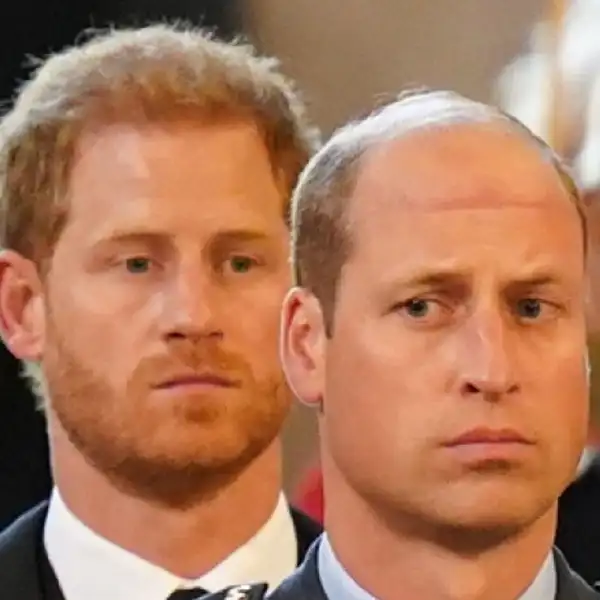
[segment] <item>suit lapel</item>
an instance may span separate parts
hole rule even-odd
[[[47,557],[43,543],[43,530],[49,503],[44,502],[22,516],[12,525],[0,534],[0,590],[4,593],[10,593],[9,597],[21,600],[65,600]],[[299,563],[303,561],[309,547],[321,532],[321,526],[303,514],[293,509],[291,511],[297,538]],[[316,577],[316,565],[314,571]]]
[[[563,556],[556,548],[554,552],[557,578],[557,591],[555,600],[600,600],[600,595],[585,583],[584,580],[571,570]]]
[[[319,542],[317,539],[309,549],[306,555],[305,560],[299,568],[289,577],[269,596],[269,600],[328,600],[323,588],[318,573],[317,559]],[[339,600],[337,599],[328,599],[331,600]]]
[[[47,512],[47,502],[39,505],[21,517],[0,535],[0,588],[3,594],[8,593],[9,597],[21,600],[64,600],[48,561],[43,545],[43,528]]]

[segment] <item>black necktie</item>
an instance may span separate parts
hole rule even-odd
[[[166,600],[197,600],[201,598],[205,595],[209,593],[205,590],[201,588],[190,588],[188,589],[181,589],[177,590],[170,595]]]

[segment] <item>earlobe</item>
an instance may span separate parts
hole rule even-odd
[[[45,318],[41,280],[36,267],[33,262],[10,250],[0,251],[0,334],[7,348],[19,359],[35,361],[41,358],[44,338]]]
[[[323,393],[323,368],[325,344],[325,335],[322,314],[319,302],[312,294],[300,288],[294,288],[288,294],[284,302],[282,314],[280,346],[282,366],[288,382],[292,390],[299,400],[310,406],[321,406]]]

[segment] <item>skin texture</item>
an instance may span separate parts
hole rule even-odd
[[[284,368],[293,389],[305,403],[321,403],[320,424],[326,503],[325,521],[335,552],[357,582],[379,599],[393,598],[400,588],[411,598],[515,598],[531,583],[553,543],[557,497],[572,479],[586,436],[588,414],[584,308],[585,288],[583,239],[580,219],[557,174],[530,141],[497,124],[457,124],[417,131],[368,152],[347,208],[352,249],[341,274],[331,338],[326,337],[319,302],[303,289],[292,290],[285,303],[282,335]],[[521,440],[499,443],[458,440],[463,434],[482,435],[482,429]]]
[[[48,277],[43,283],[31,263],[11,252],[3,254],[0,284],[0,306],[5,340],[18,357],[41,361],[50,395],[48,411],[55,478],[67,504],[90,526],[116,542],[176,572],[200,574],[250,537],[272,513],[280,488],[278,433],[288,409],[290,396],[279,365],[277,346],[280,304],[289,285],[287,250],[289,235],[283,218],[284,202],[260,134],[252,121],[231,120],[212,123],[185,121],[135,127],[123,124],[95,128],[82,134],[71,179],[69,217],[54,252]],[[206,535],[213,527],[224,533],[206,544]],[[198,538],[207,549],[198,549]]]

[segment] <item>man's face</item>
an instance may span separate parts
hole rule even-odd
[[[348,210],[353,248],[341,274],[332,337],[324,342],[321,427],[326,453],[325,461],[362,496],[402,522],[436,532],[485,531],[505,536],[547,514],[573,475],[584,442],[587,424],[587,379],[585,356],[583,235],[579,217],[554,170],[525,139],[493,125],[457,125],[449,128],[417,132],[370,152],[364,163]]]
[[[277,349],[279,306],[289,284],[287,258],[288,232],[283,219],[283,200],[257,128],[249,122],[234,121],[205,124],[187,122],[142,128],[116,125],[85,134],[81,141],[70,187],[70,214],[54,254],[46,287],[46,333],[42,362],[51,397],[50,408],[73,443],[88,460],[119,483],[141,492],[164,494],[166,502],[184,500],[214,476],[236,472],[269,446],[279,431],[288,407],[288,394],[280,372]]]

